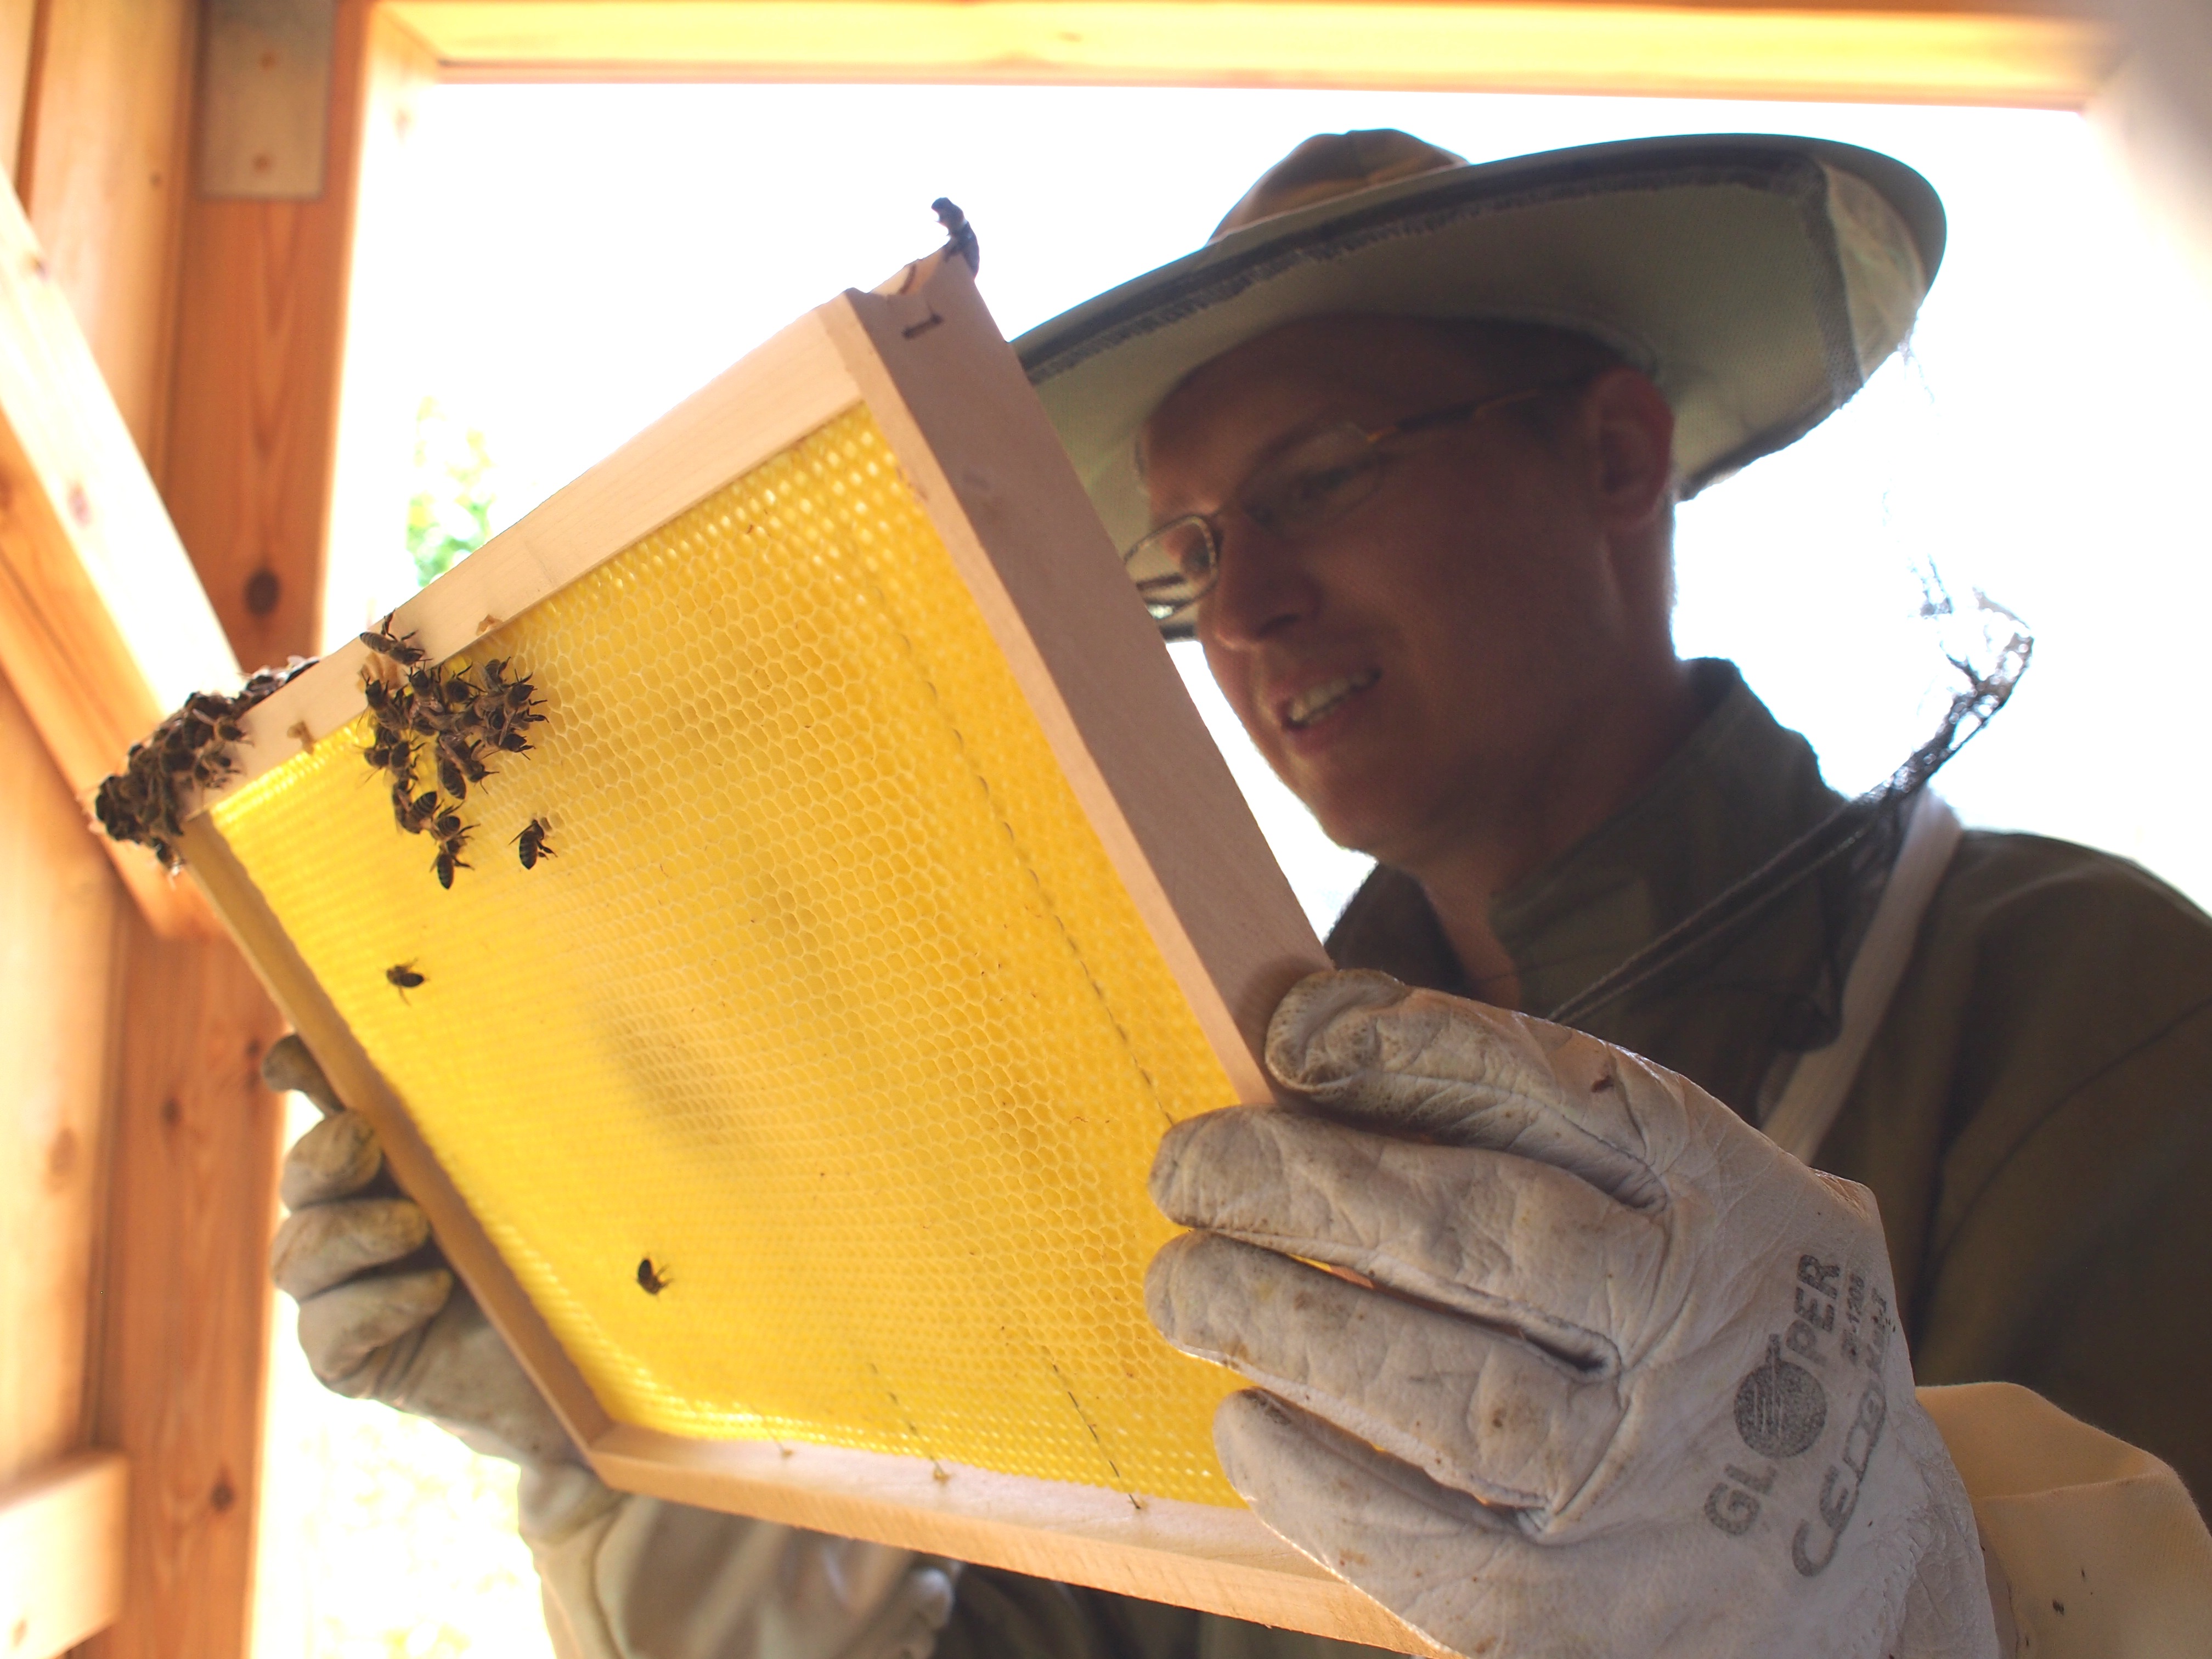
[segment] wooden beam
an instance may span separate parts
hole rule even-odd
[[[1795,7],[1749,3],[1695,6],[1536,0],[1516,3],[1475,0],[386,0],[390,10],[439,60],[446,80],[726,79],[1350,88],[2079,106],[2103,83],[2117,57],[2107,29],[2081,9],[1998,0]]]
[[[12,191],[0,200],[0,662],[70,788],[82,798],[121,763],[126,749],[194,690],[235,681],[238,665],[73,313]],[[170,882],[143,850],[103,842],[153,927],[165,937],[212,937],[216,929],[190,888]]]
[[[127,908],[106,860],[85,830],[82,812],[4,678],[0,677],[0,777],[7,780],[0,830],[0,1051],[9,1060],[0,1094],[0,1486],[82,1447],[85,1437],[88,1370],[106,1205],[107,1068],[118,913]]]
[[[115,1091],[110,1246],[95,1436],[131,1453],[141,1488],[131,1517],[125,1614],[89,1649],[94,1659],[244,1659],[250,1648],[255,1525],[272,1297],[265,1269],[283,1124],[280,1103],[259,1086],[258,1061],[284,1023],[231,945],[161,940],[125,917],[122,1000],[126,1034]],[[325,190],[319,201],[190,201],[183,226],[161,477],[170,512],[237,657],[254,665],[316,649],[351,222],[366,0],[340,0]]]
[[[160,477],[171,514],[240,660],[252,667],[319,648],[353,235],[369,0],[338,0],[326,185],[318,200],[193,199],[184,228],[168,434]]]
[[[92,1452],[71,1457],[0,1493],[0,1639],[9,1659],[50,1659],[114,1623],[123,1605],[124,1545],[130,1468],[127,1458],[112,1452]]]
[[[173,269],[185,179],[182,166],[195,9],[167,0],[76,0],[42,7],[24,121],[17,192],[118,407],[149,466],[157,468],[170,354]]]
[[[39,6],[34,0],[0,0],[0,168],[3,168],[11,182],[18,182],[17,164]]]
[[[259,1085],[258,1060],[284,1026],[248,968],[230,945],[157,940],[126,912],[122,998],[126,1014],[115,1095],[104,1319],[94,1440],[128,1453],[139,1476],[131,1514],[125,1617],[95,1644],[103,1659],[245,1659],[250,1631],[254,1511],[262,1447],[261,1411],[272,1309],[265,1251],[275,1224],[283,1103]]]

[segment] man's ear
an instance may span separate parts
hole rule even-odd
[[[1639,530],[1656,521],[1672,503],[1674,490],[1673,441],[1674,418],[1663,396],[1649,377],[1629,367],[1618,367],[1600,374],[1585,392],[1581,411],[1583,433],[1593,463],[1599,512],[1610,528],[1619,531]]]

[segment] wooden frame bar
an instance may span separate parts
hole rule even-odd
[[[939,254],[877,295],[848,294],[804,318],[402,608],[392,623],[440,660],[457,653],[854,404],[866,404],[949,550],[1081,804],[1241,1099],[1267,1097],[1261,1054],[1267,1016],[1290,983],[1327,962],[1190,704],[1012,351],[997,335],[963,264]],[[1001,1474],[922,1458],[744,1442],[703,1442],[615,1424],[557,1342],[226,843],[204,810],[186,826],[190,866],[345,1099],[376,1124],[398,1179],[427,1208],[445,1250],[603,1476],[630,1488],[1406,1650],[1422,1645],[1398,1620],[1275,1539],[1246,1511]],[[345,646],[252,712],[240,786],[359,716],[366,646]]]
[[[100,1451],[75,1455],[6,1490],[0,1490],[0,1632],[6,1632],[8,1659],[51,1659],[114,1623],[123,1607],[129,1461],[115,1452]]]
[[[2091,11],[2016,0],[1886,0],[1885,3],[1670,5],[1579,0],[386,0],[389,12],[421,39],[448,81],[723,79],[1358,88],[2080,106],[2110,73],[2115,57],[2109,33]]]

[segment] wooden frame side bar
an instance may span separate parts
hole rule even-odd
[[[119,1452],[100,1451],[70,1456],[0,1493],[0,1632],[5,1632],[9,1659],[51,1659],[114,1623],[122,1613],[130,1465]]]
[[[908,292],[850,293],[821,314],[1009,660],[1065,772],[1243,1101],[1261,1102],[1273,1095],[1261,1063],[1267,1018],[1292,982],[1329,964],[1216,746],[1176,678],[1161,669],[1161,642],[1040,403],[959,259],[939,253],[916,267]]]
[[[225,689],[238,680],[238,664],[118,410],[12,191],[0,190],[0,662],[71,790],[82,799],[122,763],[129,747],[198,689]],[[172,883],[146,851],[100,839],[154,932],[167,938],[215,937],[218,931],[190,886]]]
[[[1270,1532],[1249,1510],[1146,1498],[1140,1510],[1120,1492],[1000,1474],[954,1464],[805,1445],[692,1442],[621,1425],[594,1443],[592,1460],[603,1476],[623,1488],[861,1539],[926,1550],[957,1559],[1407,1653],[1457,1659]]]
[[[678,79],[1295,87],[1825,100],[2079,108],[2105,81],[2118,58],[2112,33],[2084,9],[2073,15],[2027,0],[1870,4],[1638,4],[1631,0],[386,0],[390,10],[438,57],[446,81]]]

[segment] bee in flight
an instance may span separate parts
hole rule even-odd
[[[665,1267],[657,1267],[650,1256],[641,1258],[636,1270],[636,1283],[649,1295],[657,1296],[665,1289],[671,1281],[671,1276]]]
[[[426,982],[426,976],[416,969],[412,961],[386,968],[385,976],[389,983],[398,989],[403,1001],[406,1001],[406,991],[418,988]]]

